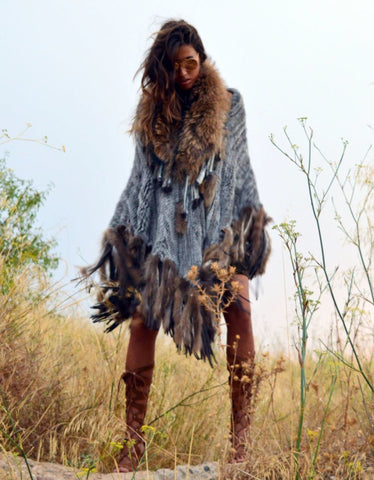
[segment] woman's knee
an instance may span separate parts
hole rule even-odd
[[[249,282],[247,277],[243,275],[236,275],[234,279],[239,282],[242,287],[238,296],[229,307],[224,315],[227,326],[227,335],[228,355],[232,355],[234,353],[243,358],[254,358],[254,343],[249,294]]]
[[[136,313],[133,317],[131,321],[130,327],[131,337],[141,338],[146,341],[149,340],[155,340],[158,334],[158,330],[153,330],[148,328],[144,323],[143,318],[140,314]]]

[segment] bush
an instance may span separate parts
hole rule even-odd
[[[38,265],[46,271],[51,271],[58,266],[58,258],[53,252],[56,242],[52,239],[45,239],[41,228],[36,227],[36,217],[47,196],[49,190],[41,191],[34,189],[32,181],[19,179],[12,170],[7,167],[4,157],[0,162],[0,252],[3,261],[0,276],[1,280],[0,293],[7,293],[12,286],[14,277],[26,266],[32,264]]]

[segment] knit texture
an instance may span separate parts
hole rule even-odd
[[[196,175],[182,182],[179,176],[171,177],[170,188],[162,188],[157,173],[163,169],[162,161],[144,147],[139,139],[136,144],[135,158],[130,177],[116,207],[108,229],[104,234],[102,255],[96,264],[84,270],[84,275],[88,277],[99,269],[101,288],[93,317],[94,321],[107,321],[109,331],[128,318],[137,310],[141,313],[148,328],[157,329],[162,325],[166,333],[171,334],[178,348],[212,362],[214,355],[212,348],[216,332],[216,315],[202,306],[199,291],[188,279],[187,275],[193,265],[198,270],[197,278],[207,294],[212,296],[217,278],[210,267],[214,261],[222,268],[236,267],[237,272],[246,274],[250,278],[263,273],[270,251],[270,243],[265,227],[269,220],[260,203],[255,178],[248,156],[245,112],[242,99],[238,91],[231,89],[231,105],[224,113],[226,120],[222,126],[224,134],[223,152],[201,162],[204,179],[200,185]],[[199,104],[187,113],[181,135],[191,135],[194,123],[199,114]],[[202,156],[206,152],[201,146],[209,143],[211,129],[207,123],[203,140],[192,147],[195,153],[200,147]],[[182,229],[176,225],[182,217],[184,225]],[[208,80],[211,81],[211,72],[208,68]],[[230,283],[226,289],[230,296]],[[200,83],[206,86],[203,78]]]
[[[242,98],[237,90],[230,90],[232,94],[232,104],[225,127],[227,133],[224,159],[217,163],[215,172],[218,178],[216,194],[208,212],[202,203],[192,210],[190,198],[189,200],[187,228],[185,235],[178,234],[175,229],[176,206],[183,199],[184,187],[182,183],[176,182],[171,193],[165,193],[161,188],[155,188],[152,172],[148,165],[146,154],[140,143],[136,145],[135,159],[129,181],[120,198],[110,223],[111,228],[121,225],[130,225],[134,235],[141,237],[147,245],[152,245],[152,254],[158,256],[161,260],[168,259],[174,262],[180,275],[185,276],[192,265],[201,265],[204,249],[220,240],[221,231],[231,225],[232,221],[238,219],[242,210],[246,207],[252,207],[257,211],[260,206],[259,197],[255,177],[248,156],[245,112]]]

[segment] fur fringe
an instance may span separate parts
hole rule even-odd
[[[184,119],[183,124],[169,125],[159,112],[155,111],[154,116],[154,130],[148,133],[151,137],[149,142],[145,141],[147,136],[139,127],[142,123],[141,119],[147,116],[150,111],[155,110],[148,95],[143,94],[138,105],[135,123],[135,132],[143,142],[166,166],[165,171],[167,177],[171,176],[183,183],[185,178],[189,176],[191,185],[195,182],[203,165],[212,155],[219,154],[224,155],[225,124],[231,101],[225,85],[214,65],[207,60],[201,65],[200,74],[195,84],[191,90],[191,95],[194,100]]]
[[[175,215],[175,228],[177,233],[181,235],[185,235],[187,228],[187,213],[184,209],[183,200],[179,202],[178,202]]]
[[[215,172],[211,172],[207,177],[202,183],[200,187],[200,192],[203,198],[204,204],[205,209],[208,210],[211,206],[215,197],[217,187],[218,179],[217,175]]]
[[[162,324],[165,331],[173,337],[178,349],[213,363],[214,355],[212,348],[216,332],[215,316],[201,304],[197,288],[186,279],[180,276],[174,263],[168,259],[161,261],[158,256],[149,253],[142,239],[133,235],[128,227],[120,226],[104,232],[101,256],[95,265],[81,270],[82,278],[89,279],[95,271],[99,271],[100,283],[97,297],[98,303],[92,307],[97,311],[91,316],[94,322],[107,322],[107,331],[111,331],[138,311],[142,314],[144,321],[148,328],[158,330]],[[208,294],[212,291],[217,280],[214,271],[210,267],[213,262],[217,262],[220,268],[227,268],[231,265],[235,266],[238,273],[245,273],[251,278],[264,272],[270,252],[270,240],[264,228],[270,220],[262,207],[257,211],[249,207],[244,209],[240,218],[222,232],[222,240],[206,249],[203,256],[203,262],[198,271],[198,280]],[[227,295],[230,295],[230,285],[227,285]]]

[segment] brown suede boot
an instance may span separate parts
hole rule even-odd
[[[141,428],[143,425],[147,407],[149,393],[153,374],[154,364],[139,368],[132,372],[126,371],[122,376],[126,386],[126,413],[127,433],[122,452],[122,455],[115,471],[123,473],[131,472],[136,470],[145,452],[145,443],[143,434]]]
[[[230,457],[230,462],[235,463],[242,463],[245,459],[246,449],[250,441],[250,420],[251,408],[252,386],[254,370],[254,364],[253,360],[228,355],[228,362],[230,393],[232,405],[231,426],[231,440],[233,449],[233,453]]]

